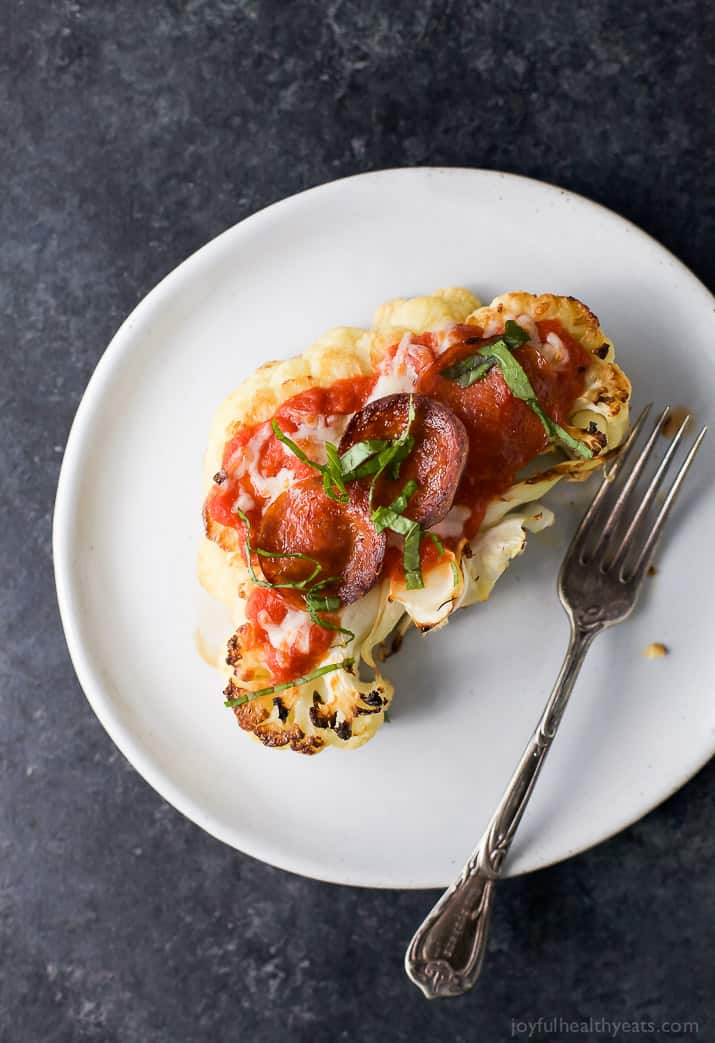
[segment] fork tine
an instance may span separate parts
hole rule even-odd
[[[612,463],[611,462],[605,470],[608,482],[613,482],[630,454],[634,444],[639,435],[643,425],[648,416],[654,403],[649,403],[644,406]]]
[[[608,516],[598,535],[595,545],[589,557],[595,557],[610,537],[621,519],[627,502],[641,474],[647,463],[659,434],[670,413],[670,406],[666,406],[657,420],[646,442],[628,476],[626,481],[610,511]]]
[[[600,485],[573,537],[571,545],[571,550],[575,549],[584,534],[588,532],[588,528],[610,489],[618,473],[629,456],[642,427],[652,407],[652,403],[648,403],[642,410],[613,462],[604,469],[604,476]]]
[[[708,430],[706,425],[700,431],[677,474],[662,506],[655,520],[653,527],[640,552],[632,573],[626,575],[622,566],[620,577],[622,581],[627,582],[633,580],[639,581],[650,562],[668,516],[690,467]]]
[[[611,561],[607,565],[601,566],[610,568],[622,564],[629,549],[636,531],[649,510],[681,441],[687,427],[691,420],[689,413],[682,422],[648,487]]]

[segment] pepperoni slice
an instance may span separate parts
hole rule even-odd
[[[353,416],[340,442],[340,453],[344,452],[358,442],[376,439],[395,439],[404,433],[408,422],[410,396],[414,403],[415,416],[409,433],[414,437],[414,448],[402,464],[397,478],[392,477],[388,469],[376,482],[373,498],[374,505],[386,506],[398,497],[409,479],[418,482],[418,488],[409,501],[403,514],[427,528],[439,522],[449,511],[466,462],[469,446],[467,433],[463,424],[447,406],[425,395],[393,394],[371,402]],[[371,480],[367,477],[360,482],[367,487]]]
[[[336,581],[321,589],[321,593],[338,596],[343,604],[354,602],[375,584],[381,568],[386,546],[385,533],[378,533],[372,523],[366,493],[356,486],[352,489],[349,503],[342,504],[326,496],[319,480],[311,479],[292,486],[278,497],[264,513],[256,541],[256,547],[276,554],[305,554],[320,563],[321,570],[315,579],[316,583],[335,576]],[[275,584],[307,580],[316,566],[308,561],[289,557],[269,558],[260,555],[261,568],[267,580]]]

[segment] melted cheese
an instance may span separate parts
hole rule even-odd
[[[538,328],[534,319],[529,315],[523,313],[518,315],[515,321],[529,334],[530,341],[537,349],[541,344]]]
[[[554,369],[561,370],[568,365],[569,357],[562,340],[556,333],[550,332],[540,346],[539,349],[541,353],[553,367]]]
[[[256,467],[263,446],[271,433],[270,424],[264,423],[246,444],[235,450],[228,462],[228,472],[238,479],[246,473],[251,474]]]
[[[414,390],[415,380],[410,377],[406,374],[401,374],[393,372],[389,372],[381,375],[378,379],[366,404],[389,395],[401,393],[410,393]]]
[[[256,505],[254,498],[249,493],[242,491],[237,498],[234,505],[234,510],[238,509],[244,512],[244,513],[254,509]]]
[[[526,314],[516,314],[505,311],[493,315],[483,328],[483,338],[493,337],[503,332],[507,321],[511,321],[515,322],[528,333],[530,342],[536,347],[539,348],[541,344],[538,328],[532,317]]]
[[[367,402],[371,402],[389,395],[403,393],[413,393],[417,381],[418,375],[409,357],[409,351],[411,344],[411,333],[404,333],[394,357],[380,366],[378,379]]]
[[[229,473],[237,479],[247,474],[256,493],[269,504],[290,487],[295,477],[294,472],[285,466],[274,476],[264,476],[259,469],[259,461],[262,450],[272,431],[270,423],[264,423],[245,446],[237,449],[228,462]],[[245,492],[240,494],[235,504],[243,510],[251,509],[255,504],[252,497]]]
[[[337,447],[339,443],[349,420],[349,415],[314,415],[302,422],[291,436],[316,462],[322,463],[326,462],[325,445],[328,441]]]
[[[271,645],[276,649],[295,649],[302,653],[308,653],[310,646],[310,619],[306,612],[289,609],[281,623],[273,623],[268,613],[264,610],[258,613],[257,620],[265,632]]]
[[[270,504],[293,484],[295,477],[294,472],[285,466],[275,475],[267,477],[261,474],[255,466],[249,472],[253,486],[257,493]]]

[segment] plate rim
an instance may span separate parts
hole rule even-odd
[[[443,883],[417,881],[402,885],[389,881],[354,879],[350,871],[328,873],[304,855],[281,859],[277,851],[266,852],[261,844],[241,839],[241,848],[219,825],[144,752],[113,709],[113,701],[81,640],[78,581],[72,565],[71,516],[79,479],[84,432],[92,420],[94,410],[111,381],[113,371],[132,341],[133,328],[157,307],[176,282],[213,257],[239,232],[267,220],[308,197],[351,182],[405,177],[422,178],[433,176],[474,176],[527,184],[568,198],[625,227],[667,257],[675,269],[715,305],[715,296],[690,268],[643,228],[601,203],[553,183],[505,171],[457,166],[394,167],[363,172],[321,183],[278,200],[241,219],[198,248],[160,279],[140,300],[117,329],[101,355],[80,398],[67,438],[57,483],[52,522],[52,555],[56,594],[63,631],[72,665],[86,699],[113,743],[142,778],[172,807],[206,832],[233,849],[276,868],[325,883],[393,890],[424,890],[445,888]],[[715,754],[715,735],[709,752],[691,764],[664,793],[659,792],[634,816],[628,815],[605,834],[569,849],[559,857],[537,858],[534,863],[506,876],[517,876],[552,866],[609,840],[656,809],[699,773]]]

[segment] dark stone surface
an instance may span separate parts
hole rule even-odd
[[[117,753],[83,698],[67,656],[55,605],[49,548],[52,502],[64,441],[80,395],[100,354],[122,318],[162,275],[220,230],[285,194],[356,171],[421,163],[483,166],[527,173],[585,193],[634,219],[682,257],[711,287],[715,280],[712,150],[713,7],[693,0],[508,2],[171,0],[119,4],[105,0],[13,0],[0,6],[2,405],[0,410],[1,484],[0,1038],[4,1041],[389,1041],[501,1041],[511,1037],[512,1019],[696,1020],[703,1040],[715,1039],[713,763],[658,811],[607,844],[558,867],[507,883],[496,913],[491,952],[479,990],[459,1001],[429,1006],[406,981],[400,969],[404,944],[434,896],[335,888],[269,869],[214,842],[165,804]],[[533,1032],[532,1039],[606,1039],[606,1031],[566,1033],[558,1029]],[[694,1038],[662,1027],[638,1039]]]

